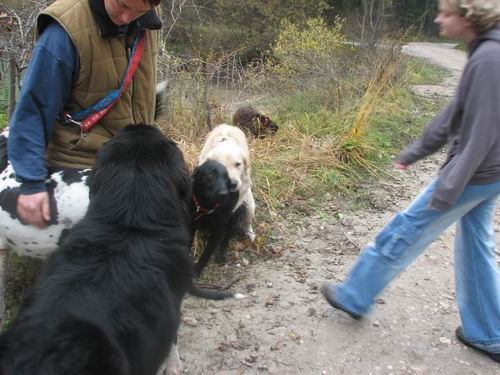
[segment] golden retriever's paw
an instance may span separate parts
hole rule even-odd
[[[177,345],[174,344],[171,349],[165,361],[162,365],[156,375],[180,375],[182,371],[182,366],[181,361],[179,357],[177,349]]]
[[[252,228],[250,227],[246,232],[246,234],[249,240],[253,243],[255,242],[256,236],[256,235]]]

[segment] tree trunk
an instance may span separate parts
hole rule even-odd
[[[367,0],[363,0],[362,3],[363,13],[362,17],[361,34],[361,42],[364,43],[365,39],[366,26],[367,22],[368,14],[368,5]]]
[[[12,115],[14,111],[16,104],[16,98],[17,76],[17,67],[15,59],[13,55],[10,56],[9,65],[9,103],[8,114],[9,120]]]
[[[205,75],[204,96],[204,101],[206,109],[206,124],[210,132],[213,129],[212,120],[211,106],[209,100],[209,90],[211,81],[213,77],[214,71],[213,73],[212,68],[207,67],[205,70]]]

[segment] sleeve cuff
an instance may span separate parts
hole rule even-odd
[[[407,149],[399,154],[395,159],[397,161],[405,165],[409,165],[413,164],[416,160],[416,159]]]
[[[20,194],[27,195],[29,195],[41,192],[47,191],[47,186],[45,182],[43,181],[39,181],[35,182],[25,182],[21,184],[20,189]]]

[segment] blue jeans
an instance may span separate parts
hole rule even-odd
[[[500,275],[495,256],[495,237],[493,227],[493,220],[497,198],[500,193],[500,182],[486,185],[468,185],[453,207],[444,211],[432,210],[428,208],[435,185],[434,179],[405,210],[395,215],[377,236],[374,243],[367,246],[355,263],[345,281],[335,288],[335,297],[339,303],[355,313],[365,314],[373,304],[376,296],[403,270],[420,255],[427,246],[450,225],[458,220],[455,242],[455,265],[456,297],[461,317],[465,338],[476,346],[494,353],[500,352]]]

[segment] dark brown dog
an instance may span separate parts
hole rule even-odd
[[[258,138],[263,138],[267,135],[274,134],[278,131],[278,125],[274,122],[268,117],[262,114],[257,110],[250,106],[245,106],[237,109],[233,116],[233,125],[237,126],[245,131],[250,132],[254,136]]]

